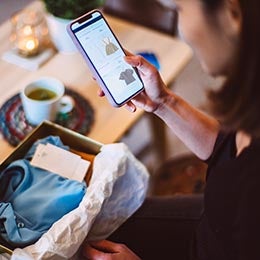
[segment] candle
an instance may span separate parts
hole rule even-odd
[[[48,32],[46,23],[42,14],[36,10],[26,9],[20,12],[19,12],[12,16],[11,21],[13,26],[12,28],[12,32],[10,36],[10,40],[16,52],[23,56],[28,57],[33,56],[39,54],[48,43]]]
[[[18,43],[18,52],[23,55],[26,56],[32,56],[37,54],[39,50],[39,43],[38,39],[32,36],[25,36],[24,38],[20,37]]]

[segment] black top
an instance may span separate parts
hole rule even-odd
[[[196,234],[196,257],[193,259],[208,260],[243,260],[249,260],[260,259],[260,156],[260,139],[253,140],[250,146],[244,149],[240,155],[236,158],[236,153],[235,134],[227,134],[229,135],[220,134],[217,139],[212,156],[208,162],[207,185],[206,185],[204,202],[205,209]]]

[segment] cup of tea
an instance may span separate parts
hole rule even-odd
[[[44,77],[34,81],[30,83],[24,87],[20,94],[25,116],[28,122],[33,125],[39,125],[43,120],[55,121],[56,117],[59,112],[63,113],[67,113],[72,110],[74,106],[74,102],[72,98],[66,95],[64,95],[65,91],[65,87],[63,83],[59,80],[55,78],[49,77]]]

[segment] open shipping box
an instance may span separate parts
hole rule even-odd
[[[102,146],[102,144],[80,134],[68,129],[61,126],[48,121],[44,121],[44,122],[34,129],[31,134],[28,135],[19,145],[10,156],[6,158],[0,166],[0,172],[4,169],[12,162],[19,159],[23,158],[34,142],[38,140],[51,135],[60,137],[63,144],[69,146],[71,149],[86,153],[93,154],[95,155],[99,153]],[[3,252],[8,253],[13,252],[7,248],[0,246],[0,254]]]

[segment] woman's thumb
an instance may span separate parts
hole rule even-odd
[[[156,68],[142,57],[143,56],[137,55],[135,56],[125,56],[124,58],[127,63],[134,67],[135,67],[141,72],[146,75],[148,74],[152,74]]]

